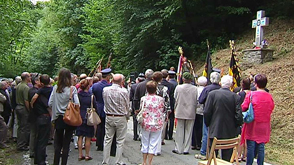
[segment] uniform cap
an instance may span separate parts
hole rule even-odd
[[[176,75],[176,72],[175,71],[169,70],[168,73],[170,75]]]
[[[144,73],[139,73],[138,77],[145,78],[145,77]]]
[[[104,69],[101,71],[102,75],[106,75],[111,73],[112,70],[109,68],[105,68],[107,69]]]

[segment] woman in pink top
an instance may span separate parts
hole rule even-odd
[[[254,120],[250,123],[245,123],[244,129],[244,133],[247,144],[247,160],[246,165],[252,165],[254,157],[257,155],[257,164],[262,165],[264,161],[264,147],[265,143],[269,142],[271,129],[271,115],[273,111],[274,107],[274,102],[272,97],[269,93],[264,90],[267,83],[267,76],[263,74],[259,74],[254,77],[254,81],[257,91],[251,92],[247,94],[244,101],[242,105],[242,110],[245,111],[248,109],[250,102],[250,97],[252,94],[252,103],[254,111]]]
[[[151,165],[153,157],[156,152],[157,149],[158,139],[161,138],[161,134],[164,120],[163,116],[164,110],[164,98],[156,95],[157,83],[154,81],[149,81],[146,85],[147,92],[148,92],[147,96],[142,97],[141,100],[140,105],[142,106],[141,110],[143,110],[143,121],[141,125],[142,125],[142,136],[141,140],[142,146],[141,150],[143,154],[143,165],[147,165],[147,156],[148,158],[148,165]]]

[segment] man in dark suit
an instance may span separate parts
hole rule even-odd
[[[242,124],[243,118],[241,109],[240,96],[230,91],[230,87],[231,87],[233,83],[233,79],[230,75],[226,75],[221,78],[221,88],[220,89],[209,92],[208,97],[205,104],[204,111],[204,117],[206,126],[209,127],[209,135],[211,143],[214,137],[220,139],[224,139],[233,138],[237,136],[238,132],[238,127]],[[222,150],[222,159],[229,161],[231,157],[233,151],[231,148],[226,150]],[[237,118],[234,117],[237,116]]]
[[[134,99],[135,90],[136,90],[138,83],[139,83],[145,80],[145,76],[144,73],[140,73],[138,76],[137,80],[136,78],[136,83],[135,83],[131,85],[130,94],[130,100],[132,104],[131,108],[132,108],[133,124],[133,140],[137,141],[138,139],[138,131],[137,133],[138,122],[136,118],[135,110]]]
[[[168,76],[168,71],[167,69],[163,69],[162,71],[161,69],[162,76],[163,74],[163,80],[162,78],[161,84],[167,87],[169,92],[170,104],[171,111],[170,112],[168,115],[168,119],[169,121],[167,122],[166,129],[167,130],[163,131],[165,139],[170,140],[174,139],[173,138],[172,135],[173,137],[174,118],[174,102],[175,104],[174,94],[175,86],[166,80]]]

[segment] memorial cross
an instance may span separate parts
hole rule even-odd
[[[257,19],[253,20],[252,23],[252,28],[256,28],[256,32],[255,41],[256,47],[262,47],[261,41],[262,42],[263,40],[263,26],[268,26],[269,24],[269,19],[268,17],[264,17],[265,15],[265,11],[261,10],[257,12]]]

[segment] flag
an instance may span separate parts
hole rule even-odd
[[[236,56],[236,54],[232,52],[231,60],[230,62],[229,75],[233,77],[234,85],[234,87],[239,87],[240,85],[240,79],[241,75],[240,73],[240,69],[237,62],[235,58]]]
[[[212,71],[211,55],[211,53],[209,48],[208,46],[208,51],[207,53],[205,67],[203,72],[203,76],[207,78],[207,83],[208,85],[211,84],[210,79],[210,75]]]

